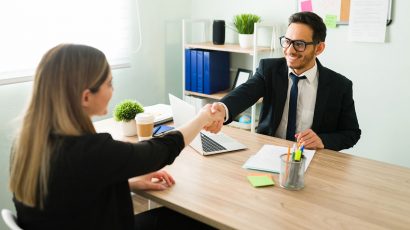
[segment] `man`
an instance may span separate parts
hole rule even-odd
[[[207,127],[208,131],[217,132],[221,129],[222,123],[227,124],[240,113],[255,103],[262,97],[263,101],[257,132],[263,134],[299,142],[309,149],[320,149],[325,148],[338,151],[352,147],[360,138],[361,132],[356,115],[352,91],[352,82],[345,77],[323,66],[316,57],[322,53],[325,48],[326,27],[319,16],[311,12],[300,12],[292,15],[289,19],[289,24],[285,36],[280,37],[280,43],[283,48],[284,58],[262,59],[254,76],[231,92],[219,102],[213,104],[213,109],[218,115],[220,120]]]

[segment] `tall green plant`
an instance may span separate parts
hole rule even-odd
[[[234,16],[234,23],[236,30],[239,34],[253,34],[254,32],[254,23],[257,23],[261,21],[260,16],[259,16],[252,14],[240,14]]]

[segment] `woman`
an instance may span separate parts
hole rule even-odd
[[[173,162],[185,145],[192,141],[200,129],[214,120],[209,105],[204,107],[193,120],[178,130],[162,137],[134,144],[116,141],[107,133],[97,134],[91,120],[93,115],[103,115],[107,113],[107,106],[113,92],[111,71],[104,54],[95,48],[82,45],[64,44],[53,48],[44,55],[36,71],[32,96],[31,100],[23,118],[23,123],[12,149],[10,187],[13,193],[19,224],[23,229],[132,229],[191,228],[207,228],[208,226],[165,208],[156,209],[134,216],[130,193],[130,189],[164,189],[174,184],[173,178],[164,171],[156,171]],[[150,182],[153,178],[158,179],[161,183]]]

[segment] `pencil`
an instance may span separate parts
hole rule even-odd
[[[287,179],[288,175],[288,167],[290,155],[290,146],[288,146],[288,151],[287,153],[286,166],[284,180],[283,184],[286,184]]]

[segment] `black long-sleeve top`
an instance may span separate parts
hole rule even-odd
[[[24,229],[134,229],[133,209],[128,182],[129,178],[155,171],[173,162],[184,147],[183,135],[177,131],[161,137],[137,143],[130,143],[113,140],[110,134],[105,133],[79,136],[58,136],[56,151],[52,155],[50,171],[48,193],[43,210],[26,206],[14,199],[19,225]]]

